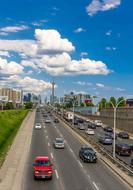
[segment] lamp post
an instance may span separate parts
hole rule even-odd
[[[113,157],[115,158],[116,157],[115,154],[115,137],[116,131],[115,133],[116,129],[116,111],[118,107],[121,102],[125,101],[125,99],[123,99],[119,101],[116,105],[116,107],[110,100],[110,104],[111,103],[114,110],[114,120],[113,124],[114,122],[114,127],[113,132],[114,130],[113,139]]]

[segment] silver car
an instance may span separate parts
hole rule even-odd
[[[54,148],[60,148],[58,149],[63,148],[64,150],[65,147],[64,140],[61,138],[56,138],[54,142],[53,143]]]

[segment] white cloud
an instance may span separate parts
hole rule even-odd
[[[89,16],[92,16],[96,14],[97,12],[102,11],[107,11],[111,9],[118,8],[116,7],[120,6],[121,2],[121,0],[92,0],[92,1],[86,8],[86,10]]]
[[[86,52],[81,52],[80,55],[81,57],[88,56],[88,53]]]
[[[9,57],[11,57],[9,52],[7,51],[0,51],[0,56]]]
[[[12,62],[7,62],[7,60],[5,59],[0,58],[0,73],[2,74],[4,74],[11,75],[24,73],[23,72],[24,67],[15,62],[11,61]]]
[[[104,84],[98,83],[96,83],[96,86],[100,88],[104,88],[105,87]]]
[[[107,36],[111,36],[112,35],[112,31],[110,30],[105,33]]]
[[[22,60],[20,64],[26,67],[30,67],[34,69],[38,69],[38,68],[32,61],[26,60]]]
[[[104,48],[108,51],[114,51],[118,49],[115,47],[106,46],[108,47]]]
[[[43,24],[44,23],[36,22],[32,22],[31,25],[36,26],[42,26]]]
[[[125,90],[125,89],[117,87],[116,90],[120,92],[126,91]]]
[[[21,55],[32,56],[41,56],[45,54],[53,54],[65,52],[71,52],[75,50],[75,48],[72,44],[68,39],[63,39],[58,31],[54,30],[44,30],[36,29],[35,32],[35,36],[36,40],[0,40],[0,50],[5,50],[14,51],[20,53]]]
[[[36,29],[35,32],[35,37],[38,43],[39,49],[42,53],[43,51],[46,52],[64,52],[62,51],[67,52],[71,52],[75,50],[75,48],[72,44],[68,39],[65,39],[61,38],[61,36],[59,32],[55,30],[44,30]]]
[[[45,80],[40,80],[29,77],[25,77],[23,78],[17,75],[12,75],[12,76],[5,78],[3,78],[5,79],[1,81],[1,86],[5,86],[4,85],[8,86],[12,87],[10,86],[22,88],[24,91],[33,92],[40,92],[46,89],[51,89],[51,83],[49,82],[43,81]]]
[[[86,30],[80,27],[80,28],[75,29],[74,32],[77,33],[85,32]]]
[[[83,86],[88,85],[88,86],[92,86],[92,83],[87,82],[83,81],[78,81],[73,83],[76,84]]]
[[[8,33],[4,32],[0,32],[0,36],[8,36]]]
[[[29,29],[29,27],[25,25],[21,25],[19,26],[9,26],[0,28],[0,31],[3,32],[12,33],[20,31],[27,30]]]

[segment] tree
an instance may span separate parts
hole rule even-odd
[[[25,105],[25,109],[31,109],[33,105],[33,103],[31,102],[26,102]]]
[[[106,102],[108,101],[104,98],[103,97],[99,103],[99,110],[104,109],[102,108],[106,108],[108,102]]]
[[[109,103],[110,105],[110,107],[116,106],[116,101],[115,97],[110,97]],[[113,104],[113,105],[112,106],[112,104]]]
[[[117,101],[117,103],[119,103],[118,107],[124,107],[126,105],[126,101],[124,97],[119,97]],[[118,102],[122,101],[121,102],[121,103]]]
[[[82,102],[81,104],[80,102],[80,106],[83,107],[86,105]]]
[[[11,102],[7,102],[5,106],[4,105],[4,109],[14,109],[13,103]]]

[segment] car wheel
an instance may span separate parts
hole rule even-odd
[[[84,157],[83,160],[84,164],[86,161]]]
[[[34,174],[34,180],[37,180],[36,176]]]
[[[52,180],[52,176],[48,179],[51,180]]]

